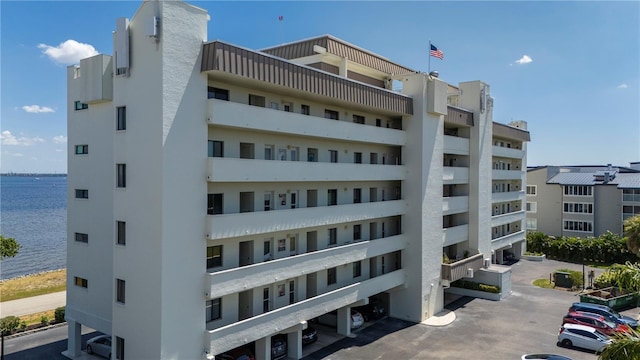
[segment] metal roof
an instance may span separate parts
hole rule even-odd
[[[615,185],[619,188],[640,188],[640,173],[617,173],[614,178],[605,184],[603,180],[597,180],[595,174],[604,175],[604,170],[591,173],[587,173],[569,172],[559,173],[552,177],[547,182],[548,184],[571,185]]]

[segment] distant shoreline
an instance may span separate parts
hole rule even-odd
[[[14,177],[31,177],[35,176],[40,177],[66,177],[67,175],[66,173],[62,174],[54,173],[0,173],[0,176]]]
[[[24,278],[33,277],[49,273],[55,272],[66,271],[66,267],[63,267],[65,268],[61,268],[52,270],[46,270],[27,274],[19,275],[14,277],[2,279],[0,279],[0,284],[7,281],[12,280],[14,280]]]

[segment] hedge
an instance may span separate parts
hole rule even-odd
[[[479,283],[463,280],[458,280],[451,283],[451,286],[473,290],[481,291],[498,294],[500,293],[500,287],[496,286]]]
[[[544,253],[547,258],[562,261],[577,263],[586,263],[608,265],[630,261],[634,262],[638,260],[638,257],[627,249],[626,240],[618,235],[610,232],[607,232],[599,237],[589,237],[585,238],[569,237],[557,237],[548,236],[540,232],[528,232],[526,236],[527,238],[527,251]]]

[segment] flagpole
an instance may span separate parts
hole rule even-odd
[[[430,66],[431,50],[431,41],[429,40],[428,57],[428,69],[427,73],[430,73]]]

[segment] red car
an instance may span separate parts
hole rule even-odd
[[[563,319],[563,324],[570,323],[588,326],[594,328],[607,335],[612,335],[621,332],[631,332],[631,328],[627,325],[617,324],[602,316],[597,314],[575,311],[577,312],[569,312]]]

